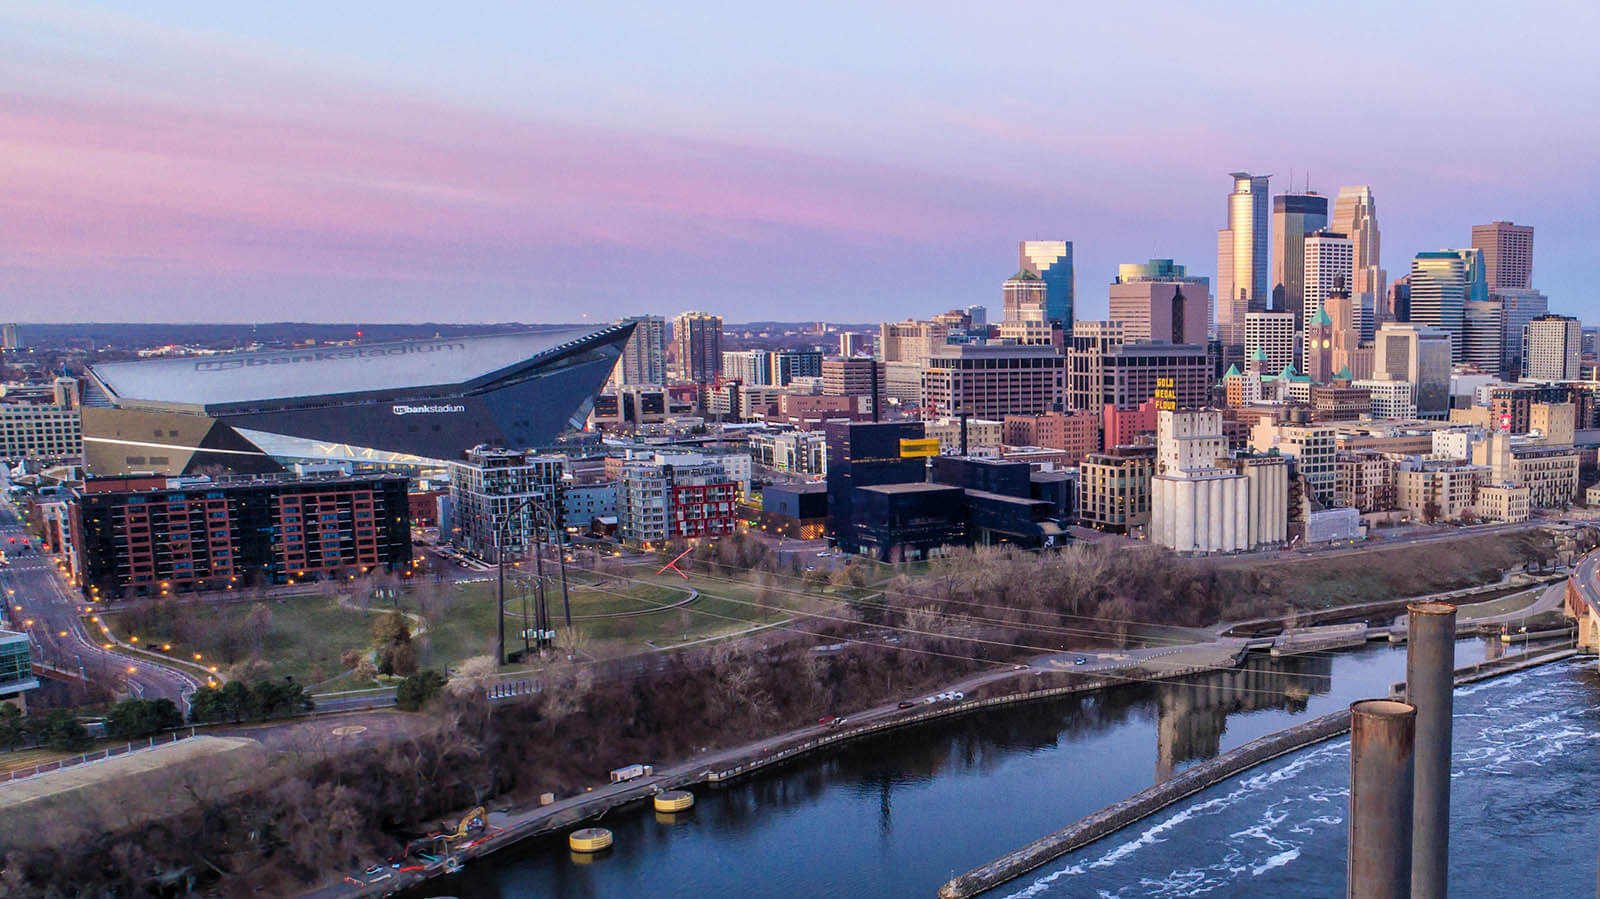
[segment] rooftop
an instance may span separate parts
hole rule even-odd
[[[573,326],[526,332],[257,351],[98,364],[91,367],[89,375],[105,389],[114,405],[139,401],[184,406],[209,406],[459,384],[480,379],[514,366],[568,349],[571,345],[616,327]]]

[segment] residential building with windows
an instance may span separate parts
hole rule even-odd
[[[716,380],[721,373],[722,355],[722,333],[723,321],[721,317],[698,311],[688,311],[677,316],[673,323],[673,337],[678,371],[682,380],[698,383],[708,383]]]
[[[153,477],[124,477],[87,480],[71,511],[73,570],[85,595],[101,599],[164,595],[189,590],[218,590],[328,578],[342,579],[379,568],[394,572],[408,569],[411,560],[408,479],[394,474],[307,479],[273,478],[229,480]]]
[[[1411,459],[1401,464],[1396,473],[1396,507],[1406,510],[1411,516],[1424,521],[1459,521],[1463,512],[1474,509],[1480,484],[1491,481],[1489,467],[1452,461],[1426,461]]]
[[[1002,421],[969,417],[963,422],[961,418],[944,417],[924,421],[925,438],[938,440],[940,455],[968,454],[983,448],[997,451],[1004,441],[1004,427]],[[966,433],[964,439],[962,433],[964,425]]]
[[[667,383],[666,322],[664,317],[646,315],[624,318],[621,323],[634,323],[634,328],[631,337],[623,344],[621,354],[611,379],[613,384],[632,385],[663,385]]]
[[[718,461],[699,453],[634,453],[621,465],[617,487],[618,532],[623,541],[637,546],[652,547],[671,540],[721,536],[733,533],[736,525],[737,484]]]
[[[946,344],[949,330],[946,325],[928,321],[905,320],[901,322],[881,324],[877,350],[879,361],[887,363],[903,362],[924,366],[935,349]]]
[[[1483,522],[1516,523],[1529,520],[1532,508],[1530,487],[1505,484],[1481,484],[1478,489],[1475,505],[1476,516]]]
[[[1545,314],[1532,319],[1525,325],[1522,352],[1524,366],[1523,381],[1565,381],[1578,380],[1581,359],[1582,327],[1578,319],[1563,315]]]
[[[1263,423],[1256,424],[1251,433],[1251,446],[1258,452],[1266,453],[1275,450],[1279,453],[1294,458],[1299,475],[1304,476],[1317,501],[1329,506],[1333,502],[1336,483],[1337,427],[1329,425],[1281,423]]]
[[[76,405],[49,404],[38,402],[0,400],[0,460],[34,460],[47,462],[81,460],[83,453],[83,444],[80,413]]]
[[[1396,507],[1395,477],[1396,463],[1392,456],[1375,450],[1338,451],[1335,461],[1335,487],[1334,500],[1336,505],[1355,508],[1363,513],[1389,510]]]
[[[1079,519],[1086,526],[1125,534],[1132,528],[1148,524],[1151,516],[1152,488],[1156,447],[1151,446],[1118,446],[1087,456],[1079,468]]]
[[[519,558],[529,550],[537,533],[545,533],[546,525],[539,510],[546,510],[555,516],[557,528],[564,526],[561,494],[566,480],[566,456],[540,456],[525,452],[478,446],[468,453],[465,459],[449,463],[450,493],[455,529],[449,536],[450,542],[467,553],[495,563],[504,557]]]
[[[1069,464],[1076,464],[1089,454],[1101,450],[1102,416],[1089,412],[1074,412],[1068,413],[1053,412],[1032,416],[1007,415],[1003,420],[1004,444],[1011,446],[1027,446],[1065,450],[1068,454]]]

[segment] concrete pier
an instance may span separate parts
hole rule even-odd
[[[1409,704],[1385,699],[1359,701],[1351,705],[1350,794],[1348,824],[1347,896],[1351,899],[1402,899],[1410,894],[1412,861],[1412,822],[1415,756],[1416,709]]]
[[[1446,603],[1426,602],[1409,605],[1406,701],[1416,709],[1415,732],[1415,765],[1412,820],[1412,896],[1416,899],[1444,899],[1448,893],[1448,861],[1454,671],[1453,662],[1456,627],[1456,608]]]

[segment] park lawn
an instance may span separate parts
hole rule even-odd
[[[341,656],[346,649],[366,650],[371,644],[371,623],[357,611],[336,606],[334,599],[321,596],[297,596],[286,600],[264,602],[272,613],[272,625],[262,641],[261,657],[270,666],[273,677],[289,676],[308,685],[320,680],[333,677],[342,671]],[[138,635],[140,645],[148,647],[171,643],[170,654],[177,659],[190,660],[195,652],[202,653],[204,664],[225,667],[249,659],[250,647],[242,647],[233,659],[224,658],[221,645],[191,645],[178,641],[174,633],[131,634],[123,627],[118,614],[104,616],[117,634],[125,640]],[[225,608],[211,605],[186,606],[182,611],[185,617],[213,624],[224,613],[234,622],[242,621],[249,612],[249,605],[231,604]]]

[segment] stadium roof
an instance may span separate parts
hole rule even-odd
[[[424,339],[232,353],[93,365],[89,372],[119,406],[124,401],[203,407],[340,394],[418,388],[471,382],[521,364],[556,355],[618,326],[578,326],[502,334]]]

